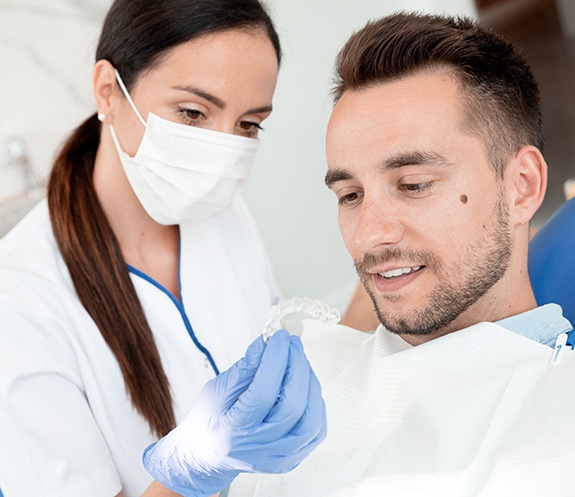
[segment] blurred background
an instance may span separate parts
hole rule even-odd
[[[575,2],[571,0],[333,0],[267,0],[281,37],[285,56],[274,101],[274,113],[267,121],[253,175],[244,192],[244,197],[251,208],[267,247],[280,285],[286,297],[305,296],[321,299],[343,310],[355,284],[353,265],[340,239],[337,226],[335,197],[322,185],[325,172],[324,133],[331,108],[329,95],[334,57],[349,35],[368,20],[402,9],[475,16],[487,26],[515,40],[522,47],[540,85],[547,145],[545,155],[550,167],[548,195],[533,224],[542,224],[564,200],[563,183],[575,174]],[[55,153],[66,134],[95,110],[91,94],[91,74],[99,27],[112,0],[0,0],[0,59],[3,65],[0,83],[0,237],[44,195],[43,185]]]

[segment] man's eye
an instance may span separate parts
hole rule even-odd
[[[346,194],[340,197],[339,196],[338,203],[340,205],[352,205],[356,203],[361,199],[362,195],[360,192],[354,192]]]
[[[432,182],[423,182],[421,183],[407,183],[400,185],[400,189],[409,193],[420,193],[427,190],[427,189],[431,188],[432,184]]]

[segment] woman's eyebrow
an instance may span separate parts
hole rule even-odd
[[[226,108],[226,103],[218,97],[215,96],[199,88],[191,86],[173,86],[172,89],[188,92],[200,97],[214,104],[214,105],[222,110]]]
[[[208,101],[212,103],[217,107],[223,110],[226,108],[226,104],[223,100],[216,96],[206,91],[196,87],[190,86],[173,86],[172,89],[186,92],[191,93]],[[272,105],[265,105],[263,106],[254,108],[247,111],[246,114],[268,113],[272,111]]]

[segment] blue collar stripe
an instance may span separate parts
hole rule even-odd
[[[219,375],[219,371],[213,358],[208,350],[200,343],[195,334],[192,326],[188,318],[183,305],[174,295],[163,286],[141,271],[127,263],[129,271],[147,281],[160,290],[169,297],[179,311],[188,333],[196,346],[205,356],[209,362],[216,375]],[[179,274],[178,279],[179,281]]]

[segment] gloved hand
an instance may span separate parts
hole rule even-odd
[[[206,497],[225,489],[240,472],[286,473],[296,467],[326,436],[326,413],[319,383],[306,358],[300,339],[280,329],[265,344],[260,336],[247,349],[245,357],[205,385],[186,418],[166,436],[145,450],[143,458],[145,468],[154,478],[168,488],[187,497]]]

